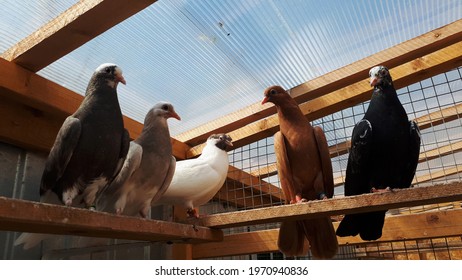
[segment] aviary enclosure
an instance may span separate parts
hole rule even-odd
[[[278,177],[272,135],[279,130],[275,107],[252,101],[231,112],[223,113],[183,131],[172,128],[173,155],[179,160],[200,156],[207,136],[218,131],[228,133],[233,139],[233,150],[228,152],[230,163],[227,180],[213,200],[199,209],[201,215],[194,228],[179,207],[160,206],[152,208],[151,219],[120,216],[57,205],[46,205],[38,202],[38,187],[47,154],[65,117],[73,113],[84,97],[54,75],[52,80],[46,68],[86,44],[130,17],[154,16],[178,16],[175,9],[189,1],[173,1],[172,8],[163,1],[90,1],[80,1],[46,19],[22,39],[2,48],[0,63],[0,186],[0,239],[3,259],[203,259],[214,258],[249,259],[284,259],[284,255],[278,252],[277,241],[279,224],[282,220],[329,216],[336,227],[344,214],[388,209],[383,236],[375,242],[366,242],[357,237],[338,238],[339,250],[336,259],[462,259],[462,186],[461,182],[462,146],[462,34],[461,6],[443,25],[437,27],[320,74],[296,83],[279,80],[276,74],[267,82],[282,83],[288,88],[310,123],[323,127],[328,141],[335,182],[335,194],[333,199],[286,206]],[[399,98],[409,117],[417,122],[422,134],[421,152],[412,188],[395,192],[344,197],[343,183],[353,127],[364,115],[372,90],[367,82],[369,68],[385,64],[390,70]],[[23,231],[57,234],[55,238],[43,242],[41,246],[26,251],[13,245],[14,239]],[[78,247],[80,237],[98,237],[111,238],[111,245]],[[216,19],[220,33],[215,40],[243,36],[226,23]],[[141,131],[142,123],[135,115],[123,118],[133,140]],[[265,87],[261,82],[252,92],[256,100],[261,99]],[[233,44],[224,45],[212,41],[223,52],[232,51]],[[88,75],[75,72],[69,75],[86,81]],[[291,70],[288,75],[296,75],[297,69],[280,69],[280,73]],[[180,74],[171,78],[170,85],[183,78]],[[192,21],[192,12],[179,15]],[[218,7],[207,7],[213,12],[220,14]],[[155,99],[167,99],[170,95],[157,95]],[[206,34],[207,26],[195,26]],[[272,6],[265,1],[256,1],[261,5]],[[207,96],[195,96],[207,103]],[[182,35],[170,32],[171,39]],[[157,4],[164,13],[156,14]],[[310,252],[301,259],[312,259]],[[133,66],[130,70],[145,71]],[[225,3],[235,8],[239,6]]]

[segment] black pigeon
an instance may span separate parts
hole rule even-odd
[[[409,121],[406,113],[398,98],[392,79],[387,68],[383,66],[376,66],[370,70],[370,83],[374,88],[370,103],[363,119],[354,126],[351,141],[352,145],[348,160],[345,183],[345,196],[359,195],[365,193],[385,191],[395,188],[407,188],[411,185],[417,166],[420,147],[420,131],[415,121]],[[358,234],[364,240],[375,240],[381,237],[386,211],[378,211],[366,213],[346,215],[340,224],[336,232],[337,236],[354,236]]]
[[[124,127],[122,115],[117,95],[117,86],[119,82],[125,84],[125,80],[119,67],[114,64],[105,63],[99,66],[95,71],[90,80],[86,90],[85,97],[77,111],[71,116],[67,117],[59,131],[56,139],[47,159],[41,181],[40,192],[42,202],[77,206],[83,203],[88,208],[94,206],[96,193],[113,180],[121,168],[129,148],[129,133]],[[24,233],[15,241],[15,245],[23,243],[25,249],[35,246],[47,235]]]
[[[65,120],[58,134],[47,160],[40,187],[40,195],[43,196],[50,191],[54,192],[63,204],[70,206],[78,195],[82,195],[82,200],[87,208],[94,205],[96,193],[113,179],[120,169],[128,151],[129,145],[129,133],[124,127],[122,115],[117,95],[117,86],[119,82],[125,84],[121,69],[117,65],[111,64],[103,64],[96,69],[87,87],[84,100],[76,112]]]

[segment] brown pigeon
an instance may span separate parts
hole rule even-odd
[[[292,97],[281,86],[271,86],[265,90],[262,104],[270,102],[276,106],[281,130],[274,135],[274,144],[277,161],[278,173],[283,191],[287,201],[291,203],[300,203],[308,200],[325,199],[333,196],[333,180],[332,167],[325,135],[320,127],[312,127],[309,123]],[[285,221],[281,223],[278,241],[278,248],[287,256],[298,256],[306,254],[304,250],[305,238],[309,241],[311,252],[315,258],[326,259],[334,257],[337,252],[338,244],[333,226],[329,217],[296,221]]]

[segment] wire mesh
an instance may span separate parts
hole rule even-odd
[[[397,90],[398,96],[410,119],[415,119],[418,123],[422,133],[421,152],[413,186],[417,187],[457,181],[461,181],[462,143],[462,67],[449,71]],[[284,199],[277,173],[273,139],[270,137],[229,152],[230,165],[237,168],[230,171],[229,178],[238,178],[238,180],[228,179],[224,187],[212,202],[203,207],[202,213],[218,213],[274,206],[284,204]],[[355,246],[342,246],[335,258],[344,259],[460,259],[461,237],[452,238],[413,240],[369,243]],[[347,163],[349,142],[355,124],[362,119],[369,104],[368,101],[313,121],[312,125],[321,127],[325,132],[331,152],[335,190],[335,196],[342,197],[344,192],[343,185]],[[460,202],[447,203],[389,210],[388,215],[419,213],[427,211],[444,210],[460,207]],[[228,229],[226,234],[275,228],[279,227],[278,223]],[[285,258],[279,252],[245,256],[250,259],[276,259]],[[309,253],[304,259],[312,258]]]

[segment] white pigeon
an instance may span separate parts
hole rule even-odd
[[[158,201],[152,203],[156,205],[160,204],[177,205],[185,207],[189,217],[198,217],[198,213],[194,208],[198,207],[210,201],[223,185],[227,176],[229,164],[228,156],[226,148],[232,146],[231,137],[225,134],[214,134],[209,137],[201,155],[197,158],[180,161],[176,162],[176,168],[171,182],[168,188]]]

